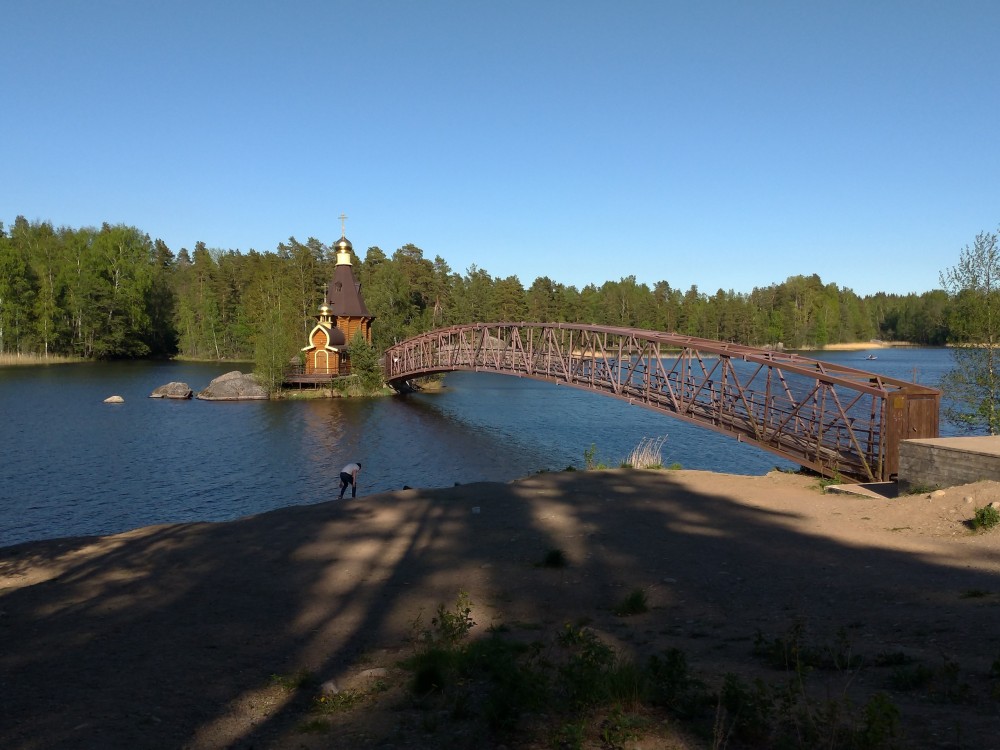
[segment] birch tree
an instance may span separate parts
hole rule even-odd
[[[978,234],[972,247],[966,246],[961,252],[958,263],[940,274],[940,280],[951,301],[949,325],[955,347],[953,351],[954,368],[943,377],[941,386],[948,400],[944,409],[946,418],[970,431],[984,430],[991,435],[1000,434],[1000,249],[997,232]]]

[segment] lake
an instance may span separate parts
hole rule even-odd
[[[410,486],[424,489],[483,481],[508,481],[540,471],[584,466],[584,452],[594,446],[597,461],[617,466],[645,438],[665,437],[663,462],[687,468],[756,475],[795,465],[747,444],[607,396],[537,381],[484,373],[448,374],[443,391],[385,398],[233,402],[177,401],[147,398],[154,388],[172,381],[186,382],[197,392],[222,373],[251,365],[158,362],[124,362],[0,368],[0,446],[0,547],[43,538],[106,534],[158,523],[228,520],[285,506],[317,503],[337,499],[340,467],[353,460],[362,462],[359,496]],[[895,348],[877,350],[877,360],[864,360],[866,352],[828,352],[809,356],[933,386],[951,366],[950,352],[943,349]],[[122,395],[125,404],[103,404],[109,395]],[[955,434],[944,424],[941,434]]]

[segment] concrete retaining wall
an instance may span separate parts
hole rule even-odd
[[[970,437],[966,438],[941,438],[905,440],[900,443],[898,482],[901,493],[906,493],[915,488],[949,487],[986,479],[1000,481],[1000,437]]]

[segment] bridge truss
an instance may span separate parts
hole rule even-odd
[[[570,324],[521,323],[468,324],[434,330],[388,348],[384,362],[387,381],[397,389],[415,377],[456,370],[493,372],[548,381],[603,393],[735,437],[830,477],[859,482],[888,481],[896,477],[900,439],[938,436],[939,390],[793,354],[649,330]]]

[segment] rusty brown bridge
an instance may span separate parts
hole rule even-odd
[[[829,477],[858,482],[892,481],[898,470],[899,442],[907,438],[938,437],[940,392],[932,388],[793,354],[657,331],[592,325],[518,322],[464,325],[437,329],[389,347],[384,362],[387,382],[401,390],[412,378],[451,371],[493,372],[563,384],[623,399],[752,444]]]

